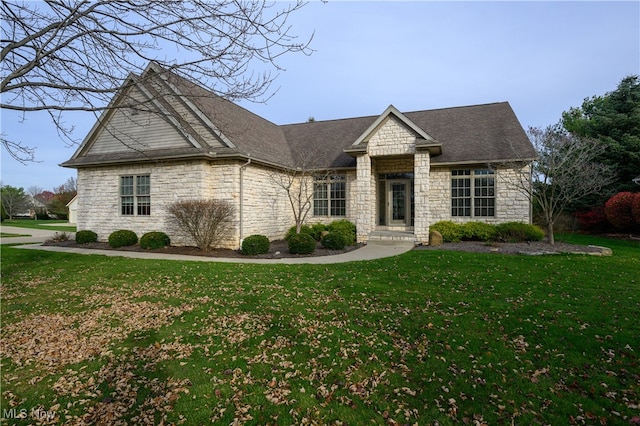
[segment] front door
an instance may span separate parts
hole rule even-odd
[[[388,188],[389,210],[388,212],[389,224],[390,226],[397,225],[403,226],[407,225],[408,212],[410,212],[409,198],[407,193],[409,186],[407,181],[388,181]]]

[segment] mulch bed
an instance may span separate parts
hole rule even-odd
[[[586,253],[601,254],[602,248],[594,246],[575,245],[561,242],[557,242],[553,245],[541,241],[535,242],[513,243],[491,243],[468,241],[470,242],[450,243],[445,243],[439,246],[422,246],[415,248],[418,250],[449,250],[480,253],[520,254],[537,255],[541,254],[564,253]]]
[[[244,259],[248,258],[259,259],[269,259],[324,256],[342,254],[362,247],[363,245],[349,246],[342,250],[329,250],[318,244],[314,253],[307,255],[296,255],[289,253],[287,242],[283,240],[273,241],[270,246],[269,252],[262,255],[247,256],[242,254],[240,250],[222,249],[216,249],[206,252],[196,247],[188,246],[184,247],[174,246],[149,250],[141,248],[138,244],[119,248],[112,248],[107,242],[99,242],[84,244],[79,244],[73,240],[55,242],[47,242],[43,245],[49,245],[90,249],[129,251],[197,256]],[[557,242],[552,246],[546,242],[512,243],[490,243],[466,241],[457,243],[445,243],[439,246],[417,246],[414,250],[447,250],[477,253],[520,254],[536,255],[558,253],[583,253],[602,254],[601,247],[579,245]]]
[[[345,253],[357,249],[363,245],[348,246],[341,250],[332,250],[324,248],[321,244],[317,244],[316,249],[312,254],[304,255],[291,254],[288,250],[288,243],[283,240],[272,241],[268,253],[260,255],[247,256],[242,254],[240,250],[222,249],[213,249],[207,252],[203,251],[197,247],[189,246],[171,246],[158,249],[143,249],[139,244],[117,248],[113,248],[106,242],[99,242],[83,244],[79,244],[74,240],[54,242],[46,242],[42,245],[48,245],[89,249],[112,250],[139,252],[171,254],[212,257],[229,258],[238,258],[269,259],[311,257],[335,255]]]

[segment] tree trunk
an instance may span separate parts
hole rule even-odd
[[[547,225],[547,230],[548,242],[550,245],[554,245],[555,243],[553,226],[553,222],[549,221]]]

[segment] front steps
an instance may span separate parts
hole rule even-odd
[[[378,230],[370,233],[368,237],[369,241],[410,241],[416,244],[417,242],[416,237],[412,231],[398,231],[382,230]]]

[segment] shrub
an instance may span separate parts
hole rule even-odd
[[[264,254],[269,251],[270,243],[269,239],[263,235],[252,235],[245,238],[242,243],[242,254],[247,255],[251,255]]]
[[[133,231],[127,230],[118,230],[111,233],[108,238],[108,242],[111,247],[116,248],[133,245],[137,243],[138,239],[137,235]]]
[[[316,242],[310,234],[304,233],[296,234],[289,237],[288,244],[289,250],[291,254],[308,254],[313,253],[316,247]]]
[[[97,241],[98,236],[95,232],[88,230],[83,230],[76,232],[76,236],[75,238],[77,243],[79,244],[83,244],[95,242]]]
[[[194,241],[197,247],[204,251],[207,251],[219,244],[226,236],[229,229],[230,221],[233,214],[233,208],[231,204],[222,200],[212,200],[197,199],[195,200],[183,200],[175,202],[168,207],[168,213],[172,217],[179,228],[190,236]]]
[[[510,242],[539,241],[544,238],[544,232],[537,226],[529,224],[517,222],[508,222],[496,226],[497,235],[497,239],[501,241]]]
[[[594,230],[603,229],[607,227],[608,223],[603,205],[597,207],[585,212],[576,212],[574,215],[578,223],[579,228],[585,230]]]
[[[483,222],[467,222],[461,226],[462,230],[462,239],[468,241],[490,241],[495,239],[497,233],[495,225],[490,224]]]
[[[323,232],[324,233],[329,230],[328,229],[327,225],[320,223],[318,223],[311,226],[311,234],[313,238],[317,241],[321,241],[323,236]]]
[[[635,222],[632,211],[632,204],[635,194],[630,192],[620,192],[609,199],[605,204],[605,213],[608,221],[617,229],[622,231],[631,229],[635,226]]]
[[[444,242],[460,242],[463,236],[463,232],[462,225],[455,223],[451,221],[442,221],[432,224],[430,228],[434,230],[439,232],[442,236]]]
[[[170,239],[168,235],[163,232],[148,232],[143,235],[140,239],[140,246],[145,249],[156,249],[165,247],[170,245]]]
[[[42,209],[36,209],[35,211],[35,215],[37,220],[49,220],[51,219],[49,215],[46,210]]]
[[[636,223],[637,226],[640,226],[640,193],[636,193],[632,202],[632,214]]]
[[[356,225],[349,221],[345,219],[340,219],[332,222],[327,226],[327,230],[331,233],[337,233],[341,234],[345,237],[345,241],[346,245],[354,245],[356,242]]]
[[[322,246],[328,249],[337,250],[341,250],[345,247],[346,243],[346,239],[344,235],[340,233],[334,232],[330,232],[324,236],[321,241]]]
[[[302,225],[300,231],[301,234],[305,234],[309,235],[313,237],[312,233],[312,229],[310,226],[306,225]],[[288,241],[290,237],[297,234],[296,230],[296,226],[290,227],[284,239]]]
[[[53,237],[47,240],[46,242],[54,243],[57,242],[62,242],[70,240],[70,236],[69,234],[65,232],[61,232],[61,233],[56,232]]]

